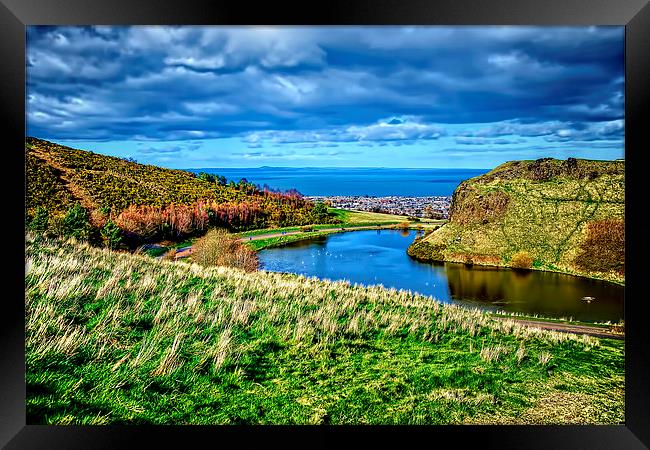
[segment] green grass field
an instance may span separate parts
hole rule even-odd
[[[171,262],[93,248],[84,244],[38,241],[26,238],[26,368],[28,424],[438,424],[469,423],[622,423],[624,419],[624,342],[535,330],[476,311],[441,304],[428,297],[377,287],[355,287],[343,282],[326,282],[294,275],[262,272],[249,273],[229,268],[205,268],[185,262]]]
[[[396,224],[407,220],[406,216],[360,211],[354,211],[334,208],[330,208],[329,211],[337,216],[343,223],[351,225],[365,225],[388,224]]]
[[[297,234],[287,235],[260,239],[249,241],[245,241],[245,244],[249,246],[256,251],[266,248],[276,247],[285,245],[294,242],[325,236],[333,232],[330,230],[320,230],[322,231],[305,232]]]

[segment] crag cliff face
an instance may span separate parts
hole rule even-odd
[[[453,194],[449,222],[439,229],[415,241],[408,249],[408,255],[423,261],[444,261],[557,271],[624,282],[624,212],[625,170],[624,161],[563,160],[546,158],[534,161],[514,161],[503,164],[488,173],[462,182]]]

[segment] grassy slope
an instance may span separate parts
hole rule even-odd
[[[325,230],[306,232],[295,234],[287,235],[267,238],[248,241],[245,241],[246,246],[247,245],[256,251],[267,248],[283,246],[293,242],[297,242],[309,239],[325,236],[333,233],[333,231],[324,229]]]
[[[207,423],[211,424],[252,423],[621,423],[624,419],[624,370],[623,343],[535,330],[492,318],[479,312],[440,304],[427,297],[377,287],[363,288],[340,282],[330,283],[288,274],[254,273],[153,260],[148,257],[111,252],[71,243],[36,243],[27,238],[26,259],[26,363],[28,423]]]
[[[587,273],[577,268],[573,262],[585,237],[585,227],[588,222],[603,219],[624,219],[624,162],[577,160],[581,176],[590,172],[600,174],[595,179],[563,173],[546,180],[531,179],[528,168],[534,162],[526,161],[505,163],[487,174],[463,182],[455,192],[450,221],[438,230],[424,238],[419,245],[412,245],[409,253],[422,259],[441,259],[449,261],[464,262],[469,258],[476,264],[484,264],[508,266],[513,253],[522,250],[527,251],[534,259],[534,269],[553,270],[623,282],[624,277],[616,273]],[[454,218],[454,208],[460,211],[458,215],[467,217],[467,212],[495,193],[508,196],[509,202],[502,217],[489,217],[484,221],[458,220]],[[546,163],[551,167],[562,167],[563,161],[554,160]],[[431,254],[438,254],[440,258],[432,258]]]
[[[27,186],[26,205],[29,211],[39,205],[53,212],[63,212],[77,199],[87,208],[112,207],[115,211],[119,211],[132,204],[153,205],[165,205],[170,203],[185,204],[202,199],[222,200],[229,195],[236,196],[237,192],[231,192],[226,188],[219,188],[213,184],[198,179],[188,172],[129,162],[116,157],[107,156],[63,146],[35,138],[26,138],[26,166]]]
[[[407,221],[407,217],[398,215],[387,214],[362,211],[354,211],[335,208],[330,208],[329,211],[337,215],[337,217],[345,223],[351,225],[364,225],[387,224],[397,224],[401,222]]]

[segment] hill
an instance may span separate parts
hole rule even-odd
[[[27,424],[394,424],[503,423],[621,423],[624,419],[624,342],[538,330],[480,312],[439,303],[432,298],[378,286],[364,287],[288,274],[244,271],[222,267],[206,268],[182,262],[172,262],[66,242],[26,238],[25,284]]]
[[[72,201],[77,200],[86,208],[93,209],[108,207],[121,211],[131,205],[145,205],[162,206],[173,203],[178,204],[189,204],[199,200],[212,199],[220,201],[242,199],[245,194],[215,185],[199,179],[193,173],[130,162],[119,158],[71,148],[28,136],[26,140],[27,209],[42,205],[55,212],[62,212],[70,206]]]
[[[185,171],[140,164],[118,158],[75,149],[28,136],[25,145],[26,180],[26,213],[29,221],[38,207],[44,208],[51,216],[62,216],[76,201],[90,212],[94,224],[100,228],[110,217],[126,232],[135,235],[144,233],[145,229],[159,228],[164,223],[180,231],[200,230],[209,223],[237,230],[327,222],[326,217],[319,217],[314,210],[314,204],[296,193],[278,193],[264,191],[247,182],[225,184],[219,177],[201,176]]]
[[[558,271],[624,283],[624,212],[625,170],[624,161],[602,161],[569,159],[561,160],[546,158],[533,161],[514,161],[503,164],[486,174],[462,182],[453,194],[449,222],[437,230],[415,241],[408,249],[409,256],[426,261],[446,261]]]

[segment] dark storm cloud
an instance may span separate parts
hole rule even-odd
[[[622,137],[622,129],[606,129],[623,118],[623,27],[265,27],[28,27],[27,68],[27,134],[56,139],[115,140],[178,140],[241,136],[252,149],[267,143],[275,143],[396,142],[438,138],[449,134],[447,124],[492,123],[478,131],[467,131],[458,139],[545,136],[550,140],[595,140],[610,136]]]

